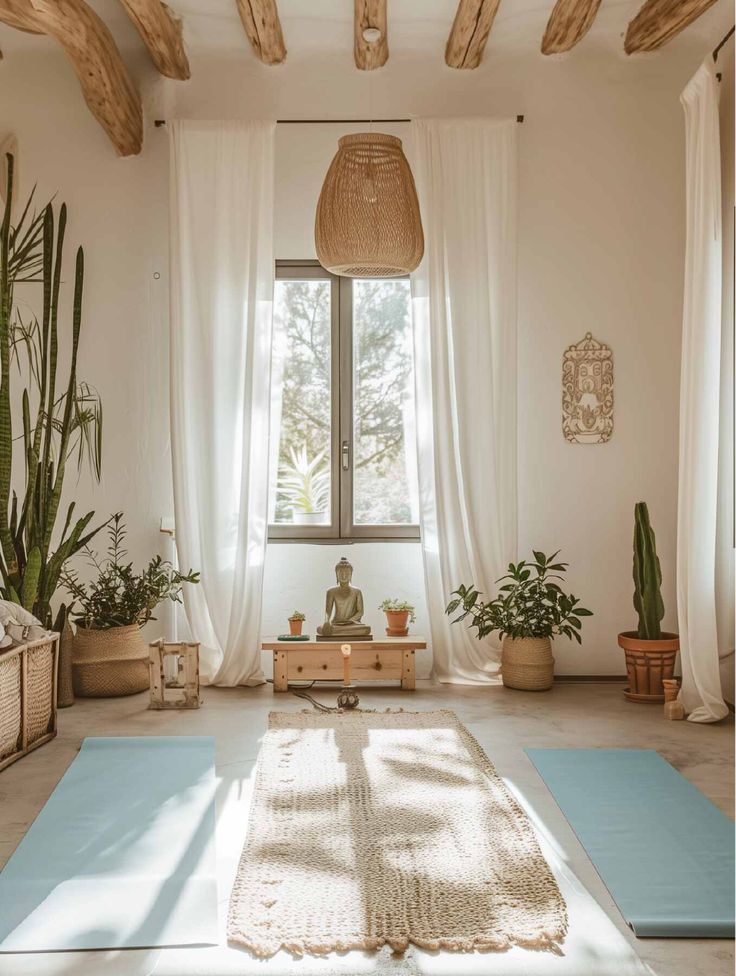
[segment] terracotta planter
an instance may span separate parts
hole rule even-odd
[[[391,637],[408,636],[408,630],[409,610],[384,610],[387,622],[386,634]]]
[[[618,644],[625,650],[626,666],[629,685],[624,692],[625,697],[631,701],[647,703],[664,703],[664,691],[663,680],[673,678],[676,656],[679,649],[679,639],[678,634],[663,632],[661,640],[641,640],[635,630],[618,634]]]
[[[74,694],[79,697],[118,697],[137,693],[149,689],[149,650],[137,624],[100,630],[77,627],[73,647],[73,674]]]
[[[304,621],[300,619],[290,618],[289,619],[290,636],[299,636],[302,634],[302,630]]]
[[[515,638],[505,637],[502,646],[502,655],[501,674],[504,686],[515,689],[530,691],[542,691],[551,689],[554,679],[554,661],[549,638]]]

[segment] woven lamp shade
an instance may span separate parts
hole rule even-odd
[[[316,252],[322,266],[334,274],[358,278],[393,277],[407,274],[418,266],[424,252],[424,240],[415,184],[399,138],[382,133],[361,133],[342,137],[336,154],[326,175],[317,206],[315,225]]]

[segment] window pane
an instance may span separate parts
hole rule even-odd
[[[354,440],[353,485],[354,521],[356,525],[397,525],[418,523],[418,500],[415,445],[412,338],[410,320],[410,288],[408,280],[353,280],[353,356]]]
[[[322,525],[331,523],[331,290],[329,280],[312,279],[308,280],[276,280],[274,299],[274,355],[273,359],[271,421],[273,430],[280,430],[277,456],[271,458],[271,500],[269,521],[279,524]]]

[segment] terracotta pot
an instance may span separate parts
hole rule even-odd
[[[303,620],[293,618],[289,618],[290,636],[299,636],[302,634]]]
[[[625,696],[630,701],[649,703],[663,703],[665,699],[663,681],[673,679],[676,656],[679,649],[679,639],[678,634],[663,632],[661,640],[641,640],[635,630],[618,634],[618,645],[624,649],[629,687],[623,691]]]
[[[393,637],[402,636],[407,636],[408,630],[409,610],[386,610],[385,613],[388,625],[386,629],[386,634]]]
[[[77,697],[115,697],[138,693],[149,688],[149,649],[142,636],[139,626],[134,624],[106,629],[89,629],[77,626],[73,647],[73,676],[74,692]]]
[[[501,674],[504,686],[518,690],[537,691],[549,690],[553,686],[554,676],[554,661],[550,638],[515,638],[505,637],[502,646],[502,655]]]

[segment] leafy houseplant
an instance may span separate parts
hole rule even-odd
[[[72,304],[71,342],[67,376],[58,377],[63,247],[67,216],[66,204],[61,205],[56,228],[54,210],[49,202],[38,215],[32,212],[32,193],[16,223],[12,223],[14,158],[8,153],[4,211],[0,231],[0,576],[3,597],[23,605],[48,627],[51,620],[51,600],[67,560],[86,545],[101,527],[88,530],[94,512],[74,520],[74,501],[68,505],[60,534],[55,532],[69,462],[79,468],[88,461],[97,480],[101,471],[102,437],[102,407],[95,390],[77,378],[77,358],[80,339],[84,274],[83,248],[77,249]],[[24,462],[24,488],[20,496],[11,487],[13,480],[13,444],[16,437],[11,406],[11,365],[15,362],[26,380],[22,391],[20,427]],[[42,285],[42,317],[23,320],[14,299],[17,286],[31,283]],[[61,631],[65,618],[63,606],[54,627]]]
[[[303,623],[306,618],[305,614],[298,610],[294,610],[288,619],[289,621],[290,632],[291,636],[301,636]]]
[[[302,445],[298,451],[290,448],[290,462],[282,463],[279,474],[278,491],[291,505],[294,524],[320,524],[324,520],[329,501],[331,474],[325,451],[321,451],[309,461],[306,446]]]
[[[660,703],[664,701],[664,687],[662,682],[673,678],[676,655],[679,648],[678,634],[661,631],[661,623],[665,611],[661,594],[662,572],[656,549],[656,538],[650,522],[648,507],[644,501],[635,504],[635,519],[633,549],[634,606],[638,617],[638,630],[619,633],[618,642],[625,652],[629,688],[623,693],[631,701]]]
[[[407,602],[392,598],[384,600],[380,605],[378,609],[385,612],[387,620],[386,634],[389,636],[406,636],[408,633],[408,622],[414,623],[416,619],[415,607]]]
[[[74,601],[72,609],[77,627],[74,643],[74,675],[75,693],[81,696],[96,697],[134,693],[148,687],[148,650],[140,632],[142,626],[153,619],[156,607],[165,600],[181,603],[181,590],[185,583],[198,583],[200,574],[190,571],[183,575],[158,556],[152,558],[144,570],[135,573],[132,563],[124,561],[127,554],[124,548],[125,530],[122,513],[115,513],[108,523],[109,544],[106,559],[86,548],[95,576],[89,583],[82,582],[76,572],[66,569],[62,574],[62,582]]]
[[[546,690],[552,686],[554,661],[551,651],[551,638],[563,636],[581,643],[581,618],[592,615],[591,611],[581,606],[579,599],[564,592],[559,584],[569,564],[555,561],[559,550],[550,556],[534,549],[534,560],[508,564],[508,573],[498,581],[501,585],[497,597],[484,603],[474,586],[459,585],[446,609],[448,616],[460,611],[453,624],[470,618],[469,626],[477,630],[478,640],[495,633],[503,640],[501,674],[505,686],[527,690]]]

